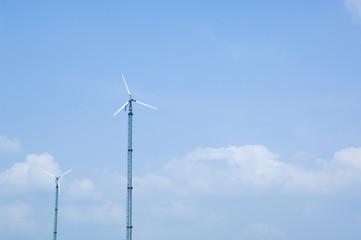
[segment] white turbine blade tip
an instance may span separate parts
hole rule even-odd
[[[129,104],[129,102],[126,102],[122,107],[115,112],[113,116],[117,115],[123,108]]]
[[[134,101],[140,104],[153,109],[158,110],[158,108],[152,106],[144,103],[137,100]]]
[[[129,95],[130,97],[131,95],[131,94],[127,85],[124,75],[122,73],[122,78],[126,87],[127,91]]]
[[[55,177],[56,177],[56,176],[52,174],[42,170],[42,172],[50,176]]]
[[[73,170],[71,169],[69,170],[63,174],[59,176],[62,177],[67,174],[71,171]]]

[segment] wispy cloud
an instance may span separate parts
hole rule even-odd
[[[9,205],[4,206],[0,206],[0,231],[3,230],[20,231],[18,230],[29,232],[33,232],[38,230],[38,226],[33,219],[33,210],[31,206],[25,203],[21,202],[16,202]]]
[[[246,228],[243,232],[242,237],[244,239],[285,239],[287,235],[281,230],[276,226],[271,224],[262,224],[256,223],[258,224],[252,224]]]
[[[345,5],[348,10],[354,14],[357,18],[361,19],[361,0],[345,0]]]
[[[80,205],[71,205],[69,204],[63,207],[63,214],[66,220],[69,222],[77,224],[90,224],[113,225],[118,225],[125,221],[125,215],[124,210],[122,205],[110,201],[106,201],[98,204]]]
[[[125,213],[124,211],[125,207],[122,201],[119,200],[120,196],[125,194],[119,192],[119,184],[125,192],[125,185],[126,181],[122,177],[112,172],[106,171],[102,173],[100,179],[93,180],[88,178],[78,179],[70,182],[64,190],[66,193],[66,202],[63,208],[63,213],[65,220],[73,224],[100,225],[105,225],[107,226],[123,224],[125,220]]]
[[[15,152],[20,150],[21,148],[21,144],[19,140],[17,139],[10,139],[5,136],[0,136],[0,152]]]
[[[96,191],[95,186],[93,180],[92,180],[88,178],[84,178],[84,179],[75,180],[71,182],[68,184],[66,189],[65,190],[67,194],[67,198],[75,200],[95,200],[100,198],[100,194]]]

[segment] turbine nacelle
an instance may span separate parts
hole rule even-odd
[[[60,183],[59,179],[69,173],[72,169],[69,170],[63,174],[58,176],[55,175],[45,171],[41,171],[44,173],[55,178],[56,185],[56,189],[57,187],[60,195]]]
[[[129,100],[120,108],[115,112],[113,116],[117,115],[124,107],[126,110],[127,105],[132,104],[130,103],[135,102],[137,103],[153,109],[158,110],[158,108],[152,106],[139,101],[140,100],[133,99],[132,97],[129,89],[123,74],[122,73],[122,78],[124,82],[126,89],[129,95]]]

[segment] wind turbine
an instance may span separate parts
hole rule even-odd
[[[124,82],[127,91],[129,95],[129,100],[118,110],[114,113],[114,116],[118,114],[122,109],[127,107],[129,104],[128,121],[128,159],[127,180],[127,240],[132,240],[132,227],[133,229],[132,222],[132,188],[133,190],[132,181],[132,150],[133,152],[132,145],[132,118],[133,114],[132,109],[132,103],[135,102],[150,108],[157,110],[157,108],[144,103],[134,99],[132,97],[123,74],[122,73],[122,78]]]
[[[63,174],[58,176],[52,174],[45,171],[41,171],[44,173],[55,178],[56,191],[55,194],[55,206],[54,221],[54,225],[53,240],[56,240],[57,234],[57,224],[58,206],[58,196],[60,193],[60,184],[59,179],[70,172],[71,170],[71,169],[69,170]]]

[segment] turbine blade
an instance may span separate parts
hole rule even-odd
[[[128,87],[125,79],[123,74],[122,73],[122,77],[125,85],[128,93],[129,95],[130,97],[131,95],[131,94]]]
[[[63,174],[59,176],[62,177],[67,174],[71,171],[73,170],[71,169],[69,170]]]
[[[137,100],[133,100],[136,102],[140,104],[153,109],[158,110],[158,108],[154,107],[144,103]]]
[[[117,114],[125,107],[130,103],[128,102],[126,102],[118,111],[117,109],[117,113],[116,111],[113,116],[115,116]]]
[[[50,176],[55,177],[56,177],[56,176],[52,174],[45,171],[41,171],[44,173]]]
[[[60,196],[60,182],[58,178],[57,182],[58,188],[58,192]]]

